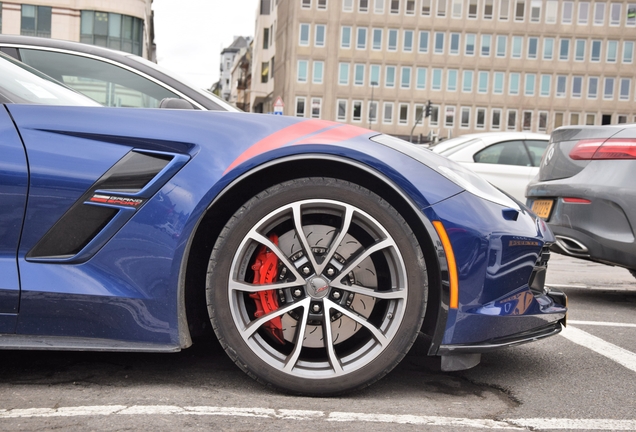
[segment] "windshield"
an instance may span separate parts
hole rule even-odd
[[[28,103],[50,105],[93,106],[101,106],[90,99],[66,87],[44,74],[12,58],[0,53],[0,101],[4,103]]]
[[[146,66],[152,68],[173,79],[180,82],[208,99],[218,105],[220,109],[229,111],[238,112],[239,110],[220,98],[206,90],[200,89],[198,85],[191,82],[172,71],[161,66],[146,59],[145,58],[133,55],[129,55],[128,58]]]

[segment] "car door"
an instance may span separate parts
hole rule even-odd
[[[24,148],[4,105],[0,105],[0,333],[15,333],[20,294],[20,284],[17,261],[17,251],[22,229],[25,211],[28,182],[27,162]]]

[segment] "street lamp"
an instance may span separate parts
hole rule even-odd
[[[372,89],[371,98],[369,106],[368,123],[368,128],[371,129],[371,112],[373,104],[373,97],[374,87],[379,84],[375,81],[371,81],[370,84]],[[376,119],[377,117],[377,109],[376,111]]]

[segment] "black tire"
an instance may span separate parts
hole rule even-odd
[[[296,394],[319,395],[337,394],[366,386],[383,377],[399,363],[416,339],[424,317],[428,292],[428,283],[424,258],[413,232],[396,210],[373,192],[349,182],[328,178],[304,178],[273,186],[251,199],[233,215],[217,240],[209,261],[206,294],[211,322],[221,344],[235,363],[257,381]],[[268,253],[275,253],[275,283],[266,278],[264,285],[252,283],[263,274],[253,271]],[[270,320],[257,322],[259,304]],[[262,291],[267,299],[250,297],[247,291]],[[295,343],[301,331],[304,335],[302,344]],[[296,237],[298,223],[305,235]],[[272,234],[278,235],[278,247],[274,243]],[[335,250],[329,247],[332,242],[339,245]]]

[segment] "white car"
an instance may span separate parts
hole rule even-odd
[[[465,135],[444,141],[432,148],[432,151],[460,163],[483,177],[492,184],[511,195],[521,202],[525,202],[525,189],[529,182],[538,173],[541,159],[548,145],[550,136],[545,134],[517,132],[494,132]]]

